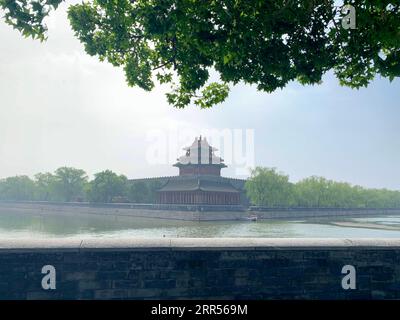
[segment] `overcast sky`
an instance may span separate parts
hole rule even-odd
[[[184,147],[195,136],[182,138],[182,132],[200,134],[210,129],[221,130],[254,130],[254,145],[255,165],[274,167],[290,175],[292,182],[314,174],[365,186],[400,189],[400,82],[377,79],[367,89],[353,90],[339,86],[337,80],[330,74],[325,77],[322,85],[304,87],[295,83],[272,94],[258,92],[254,87],[241,85],[234,88],[226,102],[209,110],[200,110],[194,106],[179,111],[167,104],[164,95],[166,88],[158,88],[150,93],[127,86],[122,71],[85,54],[83,47],[74,37],[67,20],[65,3],[49,20],[49,40],[43,43],[24,38],[1,20],[0,22],[0,178],[24,174],[32,176],[38,172],[52,171],[61,166],[72,166],[86,170],[89,175],[107,168],[134,178],[177,174],[177,170],[168,163],[156,164],[148,157],[155,144],[154,134],[161,132],[168,143],[169,158],[179,157],[182,152],[170,146]],[[227,176],[242,178],[244,164],[235,162],[222,172]],[[237,138],[233,142],[236,149],[239,143]]]

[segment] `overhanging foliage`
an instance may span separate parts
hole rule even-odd
[[[345,29],[341,27],[339,9],[333,0],[101,0],[93,0],[70,6],[68,12],[70,23],[76,35],[84,45],[86,52],[125,70],[127,82],[131,86],[136,86],[149,91],[153,89],[156,81],[170,84],[173,90],[167,94],[167,101],[179,109],[193,103],[202,108],[211,107],[225,100],[229,92],[229,86],[241,81],[256,85],[259,90],[269,92],[285,87],[290,81],[296,80],[303,84],[318,84],[327,70],[333,70],[342,85],[357,88],[368,85],[377,74],[392,80],[400,75],[400,1],[378,0],[345,1],[356,8],[357,29]],[[5,11],[5,20],[25,35],[44,40],[46,31],[43,20],[51,11],[56,9],[63,0],[0,0],[0,5]],[[209,82],[211,69],[216,70],[220,77],[220,82]]]

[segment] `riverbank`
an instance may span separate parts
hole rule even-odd
[[[330,224],[337,226],[344,227],[353,228],[372,229],[381,230],[400,231],[400,228],[397,224],[396,226],[386,225],[374,223],[356,222],[346,221],[343,221],[339,222],[330,222]]]
[[[291,220],[307,218],[328,217],[361,217],[391,215],[400,215],[400,209],[374,209],[352,208],[262,208],[250,207],[249,210],[241,206],[198,206],[176,205],[134,204],[100,204],[78,203],[33,202],[22,202],[2,201],[0,204],[0,215],[2,211],[22,213],[34,213],[44,215],[52,215],[63,214],[72,215],[84,214],[139,217],[148,218],[174,220],[199,221],[226,221],[245,220],[250,216],[257,216],[258,219]]]

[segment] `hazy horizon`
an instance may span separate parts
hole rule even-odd
[[[400,80],[389,81],[377,78],[369,87],[357,90],[341,87],[332,73],[326,75],[320,86],[304,86],[294,83],[271,94],[258,92],[255,87],[241,84],[233,88],[229,97],[224,103],[209,110],[201,110],[195,107],[178,110],[167,104],[164,94],[168,89],[160,87],[149,93],[137,88],[128,88],[122,71],[87,55],[71,30],[66,15],[66,9],[71,1],[52,14],[48,22],[49,29],[48,40],[43,43],[24,38],[4,22],[0,22],[1,49],[0,56],[0,178],[18,175],[33,175],[39,172],[51,172],[62,166],[71,166],[83,169],[90,175],[106,169],[110,169],[131,179],[149,177],[176,175],[179,171],[170,164],[152,164],[145,158],[149,145],[148,134],[157,130],[173,140],[174,132],[194,131],[198,136],[207,130],[240,129],[254,130],[255,142],[255,165],[277,168],[289,175],[292,182],[314,175],[368,187],[400,190],[400,130],[398,123],[400,116]],[[238,178],[247,177],[237,174],[237,165],[233,164],[222,171],[222,175]],[[187,143],[172,141],[183,148]],[[182,150],[178,150],[175,158],[182,155]]]

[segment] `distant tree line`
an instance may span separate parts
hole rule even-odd
[[[93,179],[89,180],[88,176],[84,170],[68,167],[61,167],[53,173],[37,173],[33,179],[25,175],[0,179],[0,200],[80,202],[87,201],[97,203],[128,202],[135,203],[156,203],[156,190],[162,186],[160,181],[150,179],[146,180],[129,181],[126,176],[117,174],[109,170],[103,171],[95,174]],[[355,186],[345,182],[338,182],[315,176],[308,177],[296,183],[289,182],[289,176],[272,168],[256,167],[251,173],[250,178],[246,181],[245,188],[247,196],[253,205],[272,207],[316,207],[365,208],[400,208],[400,191],[395,191],[384,189],[369,189],[359,186]]]
[[[369,189],[359,186],[355,186],[345,182],[338,182],[315,176],[304,179],[296,183],[291,183],[288,176],[286,174],[279,172],[274,168],[257,167],[251,172],[251,176],[246,183],[245,187],[247,195],[252,204],[260,206],[273,207],[317,207],[358,208],[400,208],[400,191],[395,191],[384,189]]]
[[[86,201],[98,203],[125,202],[148,203],[154,203],[156,198],[156,190],[161,187],[159,182],[150,180],[133,182],[128,180],[124,175],[119,175],[109,170],[103,171],[95,174],[94,179],[89,180],[88,176],[84,170],[68,167],[61,167],[53,173],[37,173],[32,180],[29,176],[17,176],[0,179],[0,200],[33,201],[50,201],[73,202],[81,202]]]

